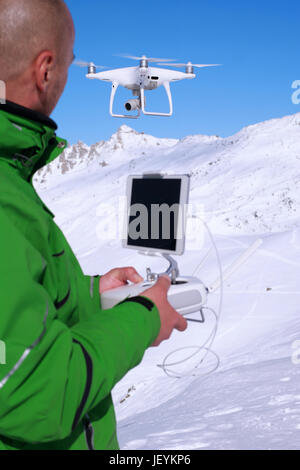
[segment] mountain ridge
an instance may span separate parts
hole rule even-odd
[[[182,174],[191,174],[191,202],[199,207],[201,205],[213,229],[217,232],[237,231],[244,234],[256,232],[260,233],[289,230],[298,227],[300,218],[300,113],[285,117],[271,120],[245,127],[232,136],[224,138],[216,136],[196,135],[187,136],[182,139],[164,139],[138,132],[126,125],[121,126],[115,134],[107,141],[101,141],[91,146],[80,142],[67,148],[62,155],[35,175],[35,184],[45,195],[51,205],[52,203],[49,191],[59,185],[61,189],[56,196],[60,201],[58,194],[64,195],[67,190],[76,198],[80,194],[89,200],[92,196],[99,205],[103,199],[103,194],[99,191],[99,187],[106,188],[106,199],[113,201],[124,193],[127,175],[152,171]],[[55,211],[60,212],[59,205]],[[78,212],[78,218],[83,216]]]

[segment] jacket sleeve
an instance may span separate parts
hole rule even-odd
[[[41,283],[45,267],[41,255],[17,229],[0,208],[0,309],[0,339],[5,346],[6,358],[0,364],[0,435],[25,442],[36,443],[64,439],[75,429],[85,414],[108,396],[116,383],[132,368],[140,362],[145,351],[156,338],[160,328],[160,322],[158,310],[150,300],[143,296],[121,304],[109,310],[95,309],[93,315],[70,328],[58,319],[56,309],[48,293]],[[88,277],[83,276],[82,281],[88,289]],[[97,295],[94,301],[98,304],[101,296]],[[94,293],[98,292],[93,284]]]

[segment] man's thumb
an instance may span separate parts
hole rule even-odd
[[[178,314],[177,320],[175,328],[180,331],[185,331],[187,327],[188,326],[187,321],[182,315]]]
[[[162,277],[161,275],[156,283],[156,286],[159,288],[161,288],[167,292],[169,289],[171,284],[171,280],[168,275],[163,275]]]

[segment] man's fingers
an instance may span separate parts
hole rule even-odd
[[[131,267],[126,267],[124,268],[120,268],[120,274],[121,278],[120,280],[124,281],[124,282],[129,280],[130,281],[134,283],[138,283],[143,281],[143,279],[138,273],[135,268]]]
[[[137,272],[134,267],[121,267],[119,268],[115,268],[108,273],[109,274],[116,279],[120,281],[125,283],[129,280],[134,283],[141,282],[143,279]]]
[[[177,321],[175,325],[175,328],[180,331],[185,331],[187,327],[187,321],[182,315],[178,314]]]

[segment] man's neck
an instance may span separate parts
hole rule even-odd
[[[0,109],[9,113],[23,117],[33,121],[38,122],[46,126],[55,130],[57,129],[57,125],[52,119],[45,115],[39,112],[18,104],[7,100],[5,104],[0,104]]]

